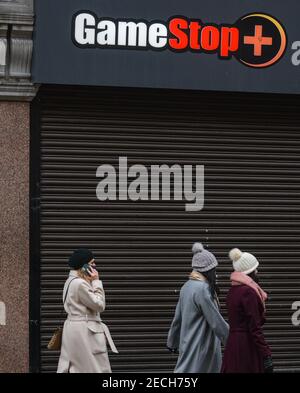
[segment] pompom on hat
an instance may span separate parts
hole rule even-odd
[[[88,263],[94,259],[93,253],[89,250],[87,249],[81,248],[76,250],[75,250],[69,259],[69,265],[71,269],[77,270],[83,267],[83,265]]]
[[[233,267],[235,271],[240,272],[241,272],[247,275],[251,273],[256,270],[259,265],[259,263],[255,256],[251,254],[246,252],[242,252],[239,248],[233,248],[229,253],[229,257],[233,263]]]
[[[195,242],[192,248],[193,256],[192,263],[192,267],[193,269],[198,271],[199,272],[206,272],[215,268],[219,265],[216,258],[212,253],[207,250],[205,250],[202,244],[198,242]]]

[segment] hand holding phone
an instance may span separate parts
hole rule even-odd
[[[92,265],[86,264],[84,266],[83,264],[82,270],[86,275],[88,280],[91,281],[95,280],[99,280],[99,275],[98,271],[91,266]]]
[[[84,264],[81,269],[83,273],[87,275],[88,276],[92,275],[91,274],[90,272],[90,268],[91,268],[89,264]]]

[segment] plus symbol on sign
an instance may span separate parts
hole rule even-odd
[[[272,37],[263,37],[262,32],[262,25],[256,25],[255,28],[255,32],[254,36],[245,36],[244,39],[244,44],[250,44],[254,45],[254,56],[261,56],[262,54],[262,46],[265,45],[272,45],[273,40]]]

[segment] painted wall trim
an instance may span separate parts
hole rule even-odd
[[[6,307],[4,302],[0,302],[0,325],[5,326],[6,324]]]

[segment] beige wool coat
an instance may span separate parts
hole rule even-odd
[[[100,313],[105,310],[105,294],[101,280],[95,280],[90,283],[79,277],[76,271],[72,270],[65,284],[63,294],[64,300],[69,282],[70,284],[64,307],[68,317],[64,323],[61,352],[58,366],[57,373],[112,373],[108,356],[107,343],[113,352],[118,352],[114,344],[107,326],[101,320]]]

